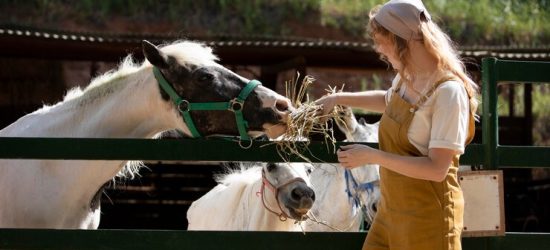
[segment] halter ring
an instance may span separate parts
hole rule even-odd
[[[239,111],[243,109],[243,102],[239,101],[239,100],[235,98],[231,100],[230,101],[230,105],[228,109],[229,110],[235,112],[235,111]]]
[[[178,110],[183,113],[184,112],[189,112],[190,110],[190,105],[189,101],[185,100],[182,100],[178,105]]]
[[[243,149],[249,149],[253,144],[253,140],[243,140],[239,139],[238,142],[239,146]],[[249,141],[249,144],[248,145],[244,145],[243,142],[244,141]]]

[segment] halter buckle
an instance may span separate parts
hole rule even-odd
[[[183,113],[184,112],[189,112],[190,110],[190,105],[189,101],[185,100],[182,100],[178,105],[178,110]]]

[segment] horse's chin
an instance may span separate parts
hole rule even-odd
[[[288,215],[293,219],[297,221],[302,221],[306,220],[306,218],[305,216],[309,210],[310,209],[298,209],[288,208],[287,206],[288,211]]]
[[[263,127],[265,134],[271,139],[275,139],[279,137],[285,133],[286,131],[286,125],[284,124],[275,124],[277,125],[269,124],[264,124]]]

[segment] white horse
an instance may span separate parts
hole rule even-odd
[[[367,165],[355,168],[351,170],[347,170],[336,164],[315,164],[314,169],[310,177],[317,199],[313,207],[310,211],[310,216],[314,219],[323,223],[316,223],[310,220],[306,221],[306,231],[359,231],[364,219],[368,224],[372,223],[376,210],[376,205],[380,197],[379,182],[379,165]],[[362,118],[358,122],[350,109],[346,109],[344,116],[344,124],[337,124],[342,132],[346,134],[347,141],[354,142],[378,142],[378,123],[372,124],[368,124]]]
[[[262,165],[256,165],[218,178],[218,185],[191,205],[187,212],[188,230],[231,230],[248,231],[252,230],[265,231],[301,231],[301,226],[294,222],[303,220],[305,215],[312,206],[315,199],[315,195],[309,182],[308,174],[311,170],[311,165],[298,163],[270,163]]]
[[[253,81],[243,78],[218,64],[217,59],[210,48],[194,42],[181,41],[158,48],[144,40],[143,51],[147,61],[137,65],[129,55],[118,68],[97,78],[84,90],[76,89],[69,92],[63,101],[51,106],[46,106],[21,118],[0,131],[0,137],[79,137],[102,138],[150,138],[161,131],[177,129],[189,136],[219,134],[247,136],[255,136],[265,133],[272,137],[278,136],[285,128],[284,122],[288,112],[289,100]],[[118,174],[134,175],[139,167],[135,164],[125,165],[126,161],[42,160],[0,160],[0,228],[69,228],[94,229],[98,227],[100,216],[99,200],[101,187]],[[192,111],[193,104],[199,102],[230,102],[223,111]],[[245,121],[235,123],[237,113],[241,114]]]

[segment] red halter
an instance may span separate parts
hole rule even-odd
[[[301,182],[306,183],[303,178],[299,177],[294,178],[285,183],[282,184],[278,186],[273,185],[267,178],[266,178],[264,169],[262,169],[262,185],[260,190],[256,194],[260,196],[261,196],[262,202],[264,207],[270,212],[278,216],[281,222],[282,221],[286,221],[290,216],[286,214],[282,208],[278,199],[278,194],[280,189],[292,183],[300,181]],[[264,191],[265,193],[265,188],[266,186],[273,192],[279,209],[282,212],[278,213],[271,209],[266,205]]]

